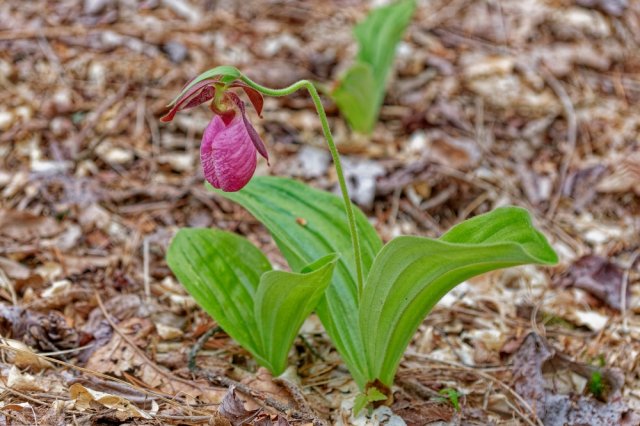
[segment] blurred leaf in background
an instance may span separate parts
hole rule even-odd
[[[393,4],[373,10],[366,19],[355,27],[354,33],[359,45],[359,50],[356,61],[340,80],[330,95],[335,102],[353,130],[364,133],[370,133],[373,129],[384,97],[386,82],[394,60],[396,47],[410,21],[416,6],[415,0],[403,0]]]

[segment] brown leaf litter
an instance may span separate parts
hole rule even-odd
[[[624,403],[620,390],[624,383],[624,375],[618,370],[573,362],[553,349],[542,337],[531,332],[525,339],[513,358],[513,380],[516,391],[527,400],[544,426],[583,425],[601,426],[614,425],[632,426],[640,424],[640,415],[634,412]],[[598,380],[598,386],[603,386],[597,397],[588,393],[589,385]]]
[[[266,230],[241,208],[203,189],[197,145],[211,112],[198,107],[166,127],[156,120],[170,98],[196,73],[220,64],[234,65],[261,83],[280,88],[303,77],[329,86],[354,60],[353,26],[373,4],[362,0],[314,2],[282,0],[216,1],[198,0],[57,2],[5,0],[0,2],[0,320],[2,334],[0,424],[229,424],[217,411],[230,385],[246,411],[261,407],[252,424],[296,424],[343,421],[352,414],[341,406],[358,392],[316,318],[311,317],[289,355],[294,374],[287,383],[267,376],[247,353],[222,332],[202,345],[196,357],[197,371],[188,370],[188,354],[205,330],[216,327],[171,274],[164,260],[167,244],[179,226],[216,227],[245,235],[283,269],[287,266]],[[379,121],[372,136],[353,135],[330,100],[324,99],[332,130],[351,172],[356,199],[385,241],[399,234],[437,236],[463,219],[509,203],[527,208],[563,259],[556,269],[525,267],[489,274],[462,284],[442,300],[417,331],[398,372],[395,410],[410,424],[437,423],[531,425],[560,407],[558,418],[576,419],[591,409],[598,416],[622,416],[626,409],[640,411],[640,274],[637,261],[640,251],[640,190],[638,126],[640,122],[640,2],[627,0],[523,1],[421,0],[399,48]],[[335,190],[336,181],[311,101],[304,94],[265,100],[264,118],[253,122],[270,150],[271,167],[261,162],[256,173],[294,177],[322,189]],[[596,366],[613,394],[609,412],[586,390]],[[459,391],[461,410],[456,412],[438,393],[447,387]],[[547,340],[539,350],[529,347],[532,329]],[[519,380],[528,364],[534,387],[523,387]],[[508,360],[518,352],[520,372]],[[624,375],[624,385],[612,379]]]

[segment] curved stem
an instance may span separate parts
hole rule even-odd
[[[360,243],[353,208],[350,200],[339,154],[331,133],[327,117],[319,95],[317,90],[313,83],[307,80],[301,80],[285,88],[279,89],[271,89],[254,82],[242,74],[241,80],[248,85],[258,91],[268,96],[279,97],[291,94],[303,88],[308,91],[312,99],[320,119],[324,135],[331,153],[338,179],[346,211],[353,248],[356,266],[358,297],[359,298],[363,289],[363,276]]]

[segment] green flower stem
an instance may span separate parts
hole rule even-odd
[[[307,80],[301,80],[285,88],[279,89],[273,89],[265,87],[254,82],[243,74],[240,79],[249,86],[262,93],[268,96],[280,97],[289,95],[303,88],[308,91],[312,99],[320,119],[324,135],[331,153],[338,178],[348,220],[350,233],[355,257],[358,291],[358,298],[361,294],[363,289],[363,276],[360,244],[352,205],[350,200],[339,154],[332,135],[324,108],[317,90],[313,83]]]

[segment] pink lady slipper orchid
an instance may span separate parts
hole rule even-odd
[[[220,82],[218,78],[210,78],[199,82],[183,93],[174,103],[170,111],[160,119],[164,122],[170,122],[177,112],[194,107],[211,100],[210,107],[214,115],[204,132],[200,150],[201,162],[206,180],[214,187],[227,192],[233,192],[242,189],[249,181],[255,172],[258,152],[268,161],[268,155],[265,145],[247,118],[244,102],[236,94],[226,89],[231,88],[242,88],[260,117],[264,101],[262,95],[254,89],[241,82],[236,82],[226,85]]]

